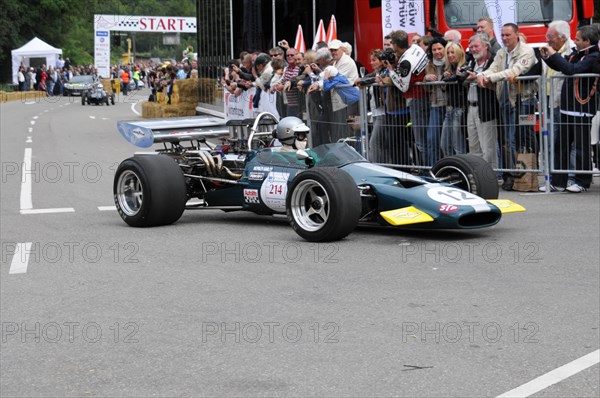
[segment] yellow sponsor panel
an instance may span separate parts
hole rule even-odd
[[[497,199],[495,200],[488,200],[488,202],[494,205],[499,208],[502,214],[509,213],[520,212],[524,212],[527,210],[522,206],[509,200],[503,199]]]
[[[386,211],[380,213],[381,216],[390,224],[395,226],[429,222],[435,221],[432,217],[426,213],[418,209],[413,206],[408,207]]]

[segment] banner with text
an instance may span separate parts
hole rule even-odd
[[[257,90],[254,87],[242,92],[239,96],[236,96],[224,89],[224,112],[226,120],[242,120],[256,117],[260,112],[269,112],[279,117],[276,104],[277,104],[277,93],[261,92],[258,108],[253,108],[253,100]]]
[[[424,2],[421,0],[382,0],[382,18],[383,36],[388,35],[391,31],[401,29],[410,34],[415,33],[422,35],[425,33],[425,21]]]
[[[499,43],[503,45],[502,41],[500,39],[502,26],[507,23],[516,23],[516,11],[517,9],[516,0],[494,0],[490,1],[486,1],[485,4],[489,16],[494,22],[494,32]]]
[[[113,31],[151,32],[162,33],[195,33],[197,28],[197,22],[195,17],[170,17],[148,16],[116,15],[110,15],[96,14],[94,17],[94,46],[95,50],[94,53],[95,59],[94,63],[99,75],[104,78],[110,78],[110,45],[111,47],[110,32]]]

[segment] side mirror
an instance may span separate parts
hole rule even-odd
[[[314,158],[309,155],[305,150],[297,150],[296,154],[296,158],[299,160],[304,160],[306,165],[310,167],[314,166]]]

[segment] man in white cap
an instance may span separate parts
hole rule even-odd
[[[334,59],[334,65],[340,73],[347,77],[349,81],[353,82],[359,79],[358,71],[355,63],[353,59],[344,52],[341,48],[343,44],[341,41],[336,39],[331,41],[328,46],[331,53]]]

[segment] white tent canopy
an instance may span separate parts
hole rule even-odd
[[[30,67],[30,58],[45,58],[46,60],[45,65],[54,67],[56,64],[58,54],[62,54],[62,50],[55,48],[36,37],[24,45],[17,49],[11,51],[12,57],[12,69],[13,83],[18,85],[18,70],[20,65]]]

